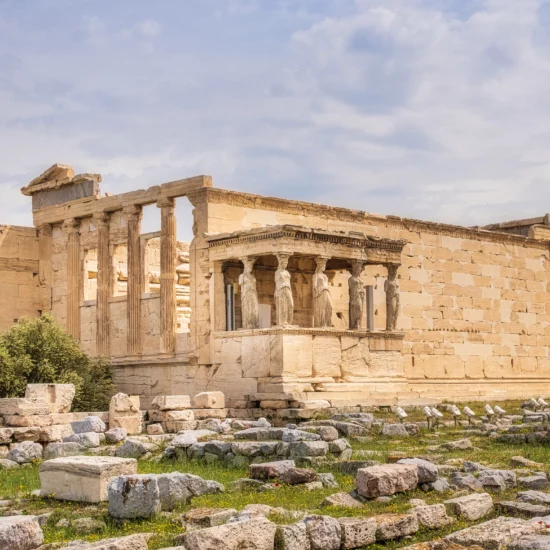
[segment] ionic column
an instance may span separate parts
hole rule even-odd
[[[66,295],[67,317],[67,332],[76,339],[80,339],[80,289],[81,285],[80,244],[80,240],[79,227],[80,223],[78,219],[70,218],[63,223],[68,235],[67,248],[67,291]]]
[[[122,208],[127,220],[128,241],[127,244],[127,266],[128,272],[127,295],[127,355],[139,355],[141,352],[141,312],[142,274],[140,242],[142,211],[141,206],[133,205]]]
[[[111,266],[109,240],[109,223],[110,215],[105,212],[100,212],[94,215],[94,220],[97,228],[98,240],[98,249],[97,256],[98,262],[96,319],[97,319],[96,341],[97,355],[99,356],[106,357],[110,355],[109,318],[109,299],[111,295]]]
[[[158,201],[157,205],[161,210],[161,228],[160,247],[161,265],[160,288],[161,340],[162,353],[175,353],[176,331],[176,290],[175,286],[176,266],[176,220],[174,212],[175,202],[173,198],[165,198]]]
[[[41,311],[46,312],[51,311],[51,295],[52,273],[52,224],[44,224],[38,227],[38,248],[39,270],[40,298],[40,307]]]

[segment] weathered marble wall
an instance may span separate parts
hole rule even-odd
[[[1,299],[0,316],[0,332],[7,330],[12,325],[14,321],[23,317],[32,317],[37,316],[44,306],[49,307],[49,296],[45,295],[44,305],[42,302],[39,284],[38,244],[37,229],[16,226],[0,225],[0,295]]]

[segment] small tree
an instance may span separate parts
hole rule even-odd
[[[78,343],[48,314],[37,318],[24,318],[14,325],[5,333],[0,336],[0,397],[20,397],[24,395],[27,383],[74,383],[76,390],[74,405],[74,410],[107,410],[111,395],[116,391],[112,380],[112,367],[106,358],[90,358],[80,348]]]

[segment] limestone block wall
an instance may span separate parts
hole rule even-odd
[[[550,256],[549,241],[495,232],[382,216],[210,189],[203,192],[208,195],[209,232],[222,232],[287,223],[336,231],[356,231],[375,236],[407,240],[398,274],[401,289],[401,312],[397,329],[405,331],[403,350],[403,371],[408,381],[408,392],[412,395],[463,397],[469,387],[468,397],[481,399],[495,391],[510,397],[523,397],[527,391],[550,394],[550,292]],[[364,272],[364,283],[375,285],[375,327],[384,328],[385,308],[383,291],[384,267],[371,266]],[[344,313],[347,296],[346,274],[342,273],[334,279],[331,289],[337,308]]]
[[[356,399],[358,405],[368,394],[373,393],[373,385],[382,381],[401,385],[405,382],[401,357],[402,340],[394,335],[379,334],[375,335],[363,332],[359,335],[351,331],[324,331],[320,329],[283,329],[276,328],[264,330],[246,330],[228,333],[219,332],[215,336],[215,349],[214,360],[216,371],[213,379],[225,375],[233,381],[223,390],[231,397],[241,398],[247,393],[307,392],[312,396],[350,403],[349,399]]]
[[[40,291],[38,253],[38,238],[36,229],[17,226],[0,225],[0,332],[6,331],[17,320],[23,317],[33,317],[38,316],[43,308]]]

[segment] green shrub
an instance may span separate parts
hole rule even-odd
[[[90,358],[80,348],[78,343],[48,314],[37,318],[26,318],[21,320],[0,336],[0,397],[23,397],[27,383],[73,383],[76,389],[73,410],[92,411],[107,410],[111,395],[116,391],[112,380],[112,367],[106,358]]]

